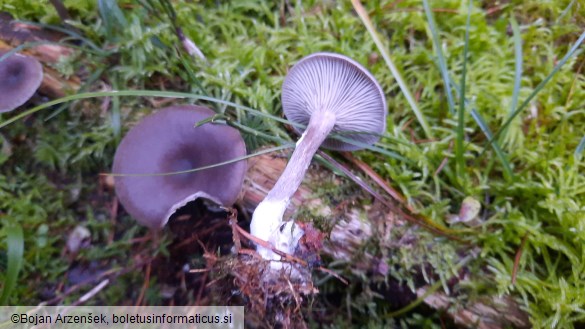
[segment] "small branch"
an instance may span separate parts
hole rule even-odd
[[[135,306],[141,306],[144,296],[149,285],[150,280],[151,266],[151,262],[148,262],[146,266],[146,271],[145,276],[144,283],[137,300]]]
[[[71,18],[66,8],[60,0],[50,0],[50,1],[56,10],[60,19],[61,19],[62,23],[64,23]]]
[[[406,204],[406,200],[402,194],[394,189],[380,176],[368,165],[364,162],[354,157],[351,153],[347,152],[342,152],[343,157],[344,157],[355,165],[365,173],[379,186],[391,196],[395,200],[401,204],[403,204],[407,207],[410,207]]]
[[[525,244],[527,240],[527,238],[529,234],[527,232],[522,239],[521,243],[516,253],[511,278],[511,282],[513,286],[516,282],[517,272]]]
[[[233,242],[237,252],[242,249],[241,243],[240,236],[236,227],[237,226],[237,213],[238,215],[237,209],[233,208],[230,208],[229,211],[228,219],[230,227],[231,227],[232,231]]]
[[[74,304],[77,305],[82,304],[84,303],[94,296],[104,288],[107,286],[110,281],[109,279],[105,279],[87,293],[78,299],[78,301]]]
[[[321,266],[319,267],[317,267],[317,269],[332,276],[336,278],[340,281],[346,285],[350,284],[349,283],[349,282],[339,275],[331,270],[328,269]]]

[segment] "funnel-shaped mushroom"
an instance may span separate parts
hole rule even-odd
[[[185,105],[168,107],[146,117],[137,125],[130,130],[119,145],[114,158],[113,173],[130,175],[116,177],[115,182],[116,193],[123,206],[138,222],[152,228],[162,228],[172,214],[179,208],[200,197],[210,199],[218,204],[231,205],[235,202],[240,192],[246,168],[246,161],[241,161],[191,173],[167,175],[153,175],[131,176],[133,174],[156,174],[182,171],[215,164],[238,158],[247,154],[244,142],[237,129],[223,125],[206,124],[194,128],[195,123],[213,116],[214,112],[205,107]]]
[[[284,112],[290,121],[308,126],[301,136],[286,168],[273,188],[255,210],[251,225],[251,233],[261,239],[271,242],[273,246],[284,252],[290,253],[294,252],[303,231],[290,221],[282,226],[282,217],[291,197],[298,188],[310,163],[313,156],[321,144],[326,147],[338,150],[359,150],[361,146],[326,137],[332,132],[340,134],[350,133],[344,138],[363,144],[374,144],[385,130],[386,112],[385,98],[381,88],[375,79],[368,71],[355,61],[342,55],[329,53],[317,53],[301,59],[290,71],[283,84],[282,100]],[[264,248],[258,247],[259,253],[266,259],[280,260],[279,256]]]
[[[17,54],[13,54],[0,62],[0,113],[11,111],[25,103],[34,94],[41,84],[43,77],[42,65],[34,58]],[[0,58],[7,53],[0,51]]]

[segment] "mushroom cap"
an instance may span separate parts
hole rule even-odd
[[[194,128],[195,123],[210,117],[216,113],[203,106],[182,105],[168,107],[146,117],[129,131],[118,146],[114,159],[113,174],[151,174],[181,171],[215,164],[246,155],[245,144],[238,130],[224,125],[206,124]],[[176,210],[199,197],[205,197],[219,204],[232,205],[236,200],[242,187],[246,166],[245,160],[192,173],[157,176],[118,176],[115,180],[115,191],[124,208],[140,223],[151,228],[162,228],[170,217]]]
[[[357,62],[345,56],[338,54],[321,52],[310,55],[300,60],[289,72],[284,80],[282,94],[282,105],[286,117],[294,123],[308,125],[312,113],[316,111],[331,111],[336,115],[336,121],[332,133],[346,134],[342,137],[369,145],[374,144],[385,130],[386,118],[386,103],[383,91],[373,75]],[[335,150],[350,151],[360,149],[364,147],[328,137],[321,146]],[[305,129],[295,128],[301,134]]]
[[[0,113],[11,111],[25,103],[34,94],[41,84],[43,77],[43,71],[42,66],[39,61],[32,57],[17,54],[13,54],[0,62]],[[7,53],[3,51],[0,51],[0,57]]]

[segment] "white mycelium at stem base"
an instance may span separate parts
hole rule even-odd
[[[273,188],[255,210],[251,224],[251,234],[261,239],[269,242],[277,249],[286,253],[292,254],[303,232],[294,222],[288,222],[281,228],[283,215],[293,195],[299,187],[315,153],[334,127],[335,121],[335,114],[328,111],[318,111],[312,115],[308,126],[298,142],[290,160],[285,169]],[[264,259],[279,260],[280,256],[265,248],[258,246],[258,252]]]
[[[273,188],[255,210],[251,224],[251,234],[269,243],[277,249],[288,254],[293,254],[304,232],[293,221],[283,222],[283,215],[293,195],[300,185],[314,154],[321,145],[331,149],[348,151],[360,149],[364,144],[368,145],[376,142],[385,129],[386,105],[383,92],[373,76],[358,63],[351,59],[341,55],[329,53],[318,53],[302,58],[290,71],[284,81],[282,96],[283,109],[287,118],[293,122],[308,126],[300,138],[285,170]],[[354,134],[346,138],[357,142],[362,145],[327,138],[330,132],[353,132]],[[280,260],[280,257],[267,248],[258,246],[257,250],[264,259]],[[272,268],[281,268],[281,262],[271,262]]]

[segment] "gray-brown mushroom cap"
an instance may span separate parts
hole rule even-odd
[[[118,147],[114,159],[113,174],[145,174],[177,172],[220,163],[246,155],[245,144],[239,132],[232,127],[207,123],[196,128],[194,124],[216,114],[206,107],[185,105],[168,107],[146,117],[128,132]],[[124,208],[140,223],[152,228],[160,228],[164,226],[172,213],[189,202],[199,197],[204,197],[227,206],[235,202],[241,190],[246,169],[246,161],[237,162],[191,173],[160,176],[117,176],[115,180],[116,193]]]
[[[25,103],[34,94],[41,84],[43,77],[43,73],[42,66],[39,61],[34,58],[18,54],[13,54],[0,62],[0,113],[11,111]],[[7,53],[0,51],[0,58]]]
[[[335,114],[336,120],[332,133],[337,133],[350,140],[369,145],[374,144],[385,130],[386,116],[386,103],[383,91],[374,77],[367,70],[354,60],[342,55],[331,53],[315,53],[304,58],[294,65],[284,80],[282,94],[282,103],[284,112],[287,118],[295,123],[308,125],[312,113],[316,111],[330,111]],[[363,148],[363,146],[355,145],[332,138],[327,138],[322,146],[331,149],[349,151]],[[303,130],[295,127],[302,134]]]

